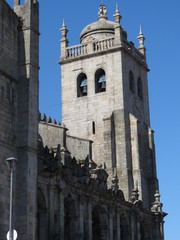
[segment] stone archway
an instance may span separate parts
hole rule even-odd
[[[103,208],[101,206],[97,205],[93,208],[92,213],[92,239],[95,240],[107,240],[108,231],[108,227],[107,214]]]
[[[78,225],[77,212],[76,204],[73,198],[69,195],[64,199],[64,240],[75,240],[78,232],[77,229]]]
[[[43,193],[41,189],[38,189],[38,215],[37,213],[38,217],[38,226],[37,230],[38,234],[38,240],[47,240],[47,208],[45,198]]]

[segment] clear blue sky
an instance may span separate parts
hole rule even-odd
[[[149,95],[151,122],[151,126],[155,131],[157,171],[159,180],[160,187],[161,199],[164,204],[163,210],[169,213],[165,220],[165,240],[180,240],[180,222],[179,218],[180,212],[180,205],[179,201],[180,197],[180,156],[179,152],[180,148],[180,70],[180,0],[154,0],[150,1],[138,0],[118,0],[120,13],[123,17],[121,23],[128,33],[128,39],[132,41],[138,46],[137,36],[139,32],[139,25],[142,24],[142,30],[146,38],[145,45],[147,49],[147,62],[151,70],[148,75],[149,83]],[[97,20],[97,13],[101,0],[92,0],[88,1],[82,0],[71,0],[67,1],[55,0],[40,0],[40,80],[40,111],[45,113],[58,120],[61,120],[61,92],[60,85],[61,77],[58,62],[60,55],[60,43],[61,35],[59,31],[62,23],[64,17],[69,30],[68,37],[70,45],[78,44],[80,31],[88,24]],[[104,0],[108,13],[109,20],[113,20],[113,15],[115,11],[116,0]],[[12,5],[12,0],[7,1]]]

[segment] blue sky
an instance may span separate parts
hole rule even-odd
[[[164,210],[169,214],[165,220],[165,240],[179,240],[180,236],[179,232],[180,224],[179,218],[180,212],[180,206],[179,202],[180,196],[180,189],[179,185],[180,179],[180,159],[179,155],[180,143],[180,96],[179,92],[180,86],[180,76],[179,72],[180,68],[180,0],[153,0],[149,1],[139,0],[118,0],[120,13],[123,17],[121,23],[128,33],[128,39],[134,42],[137,48],[138,44],[137,38],[139,31],[139,26],[142,25],[142,30],[146,38],[145,45],[147,49],[147,59],[148,65],[151,70],[148,74],[151,126],[155,131],[157,171],[159,180],[160,187],[161,199],[164,204]],[[53,0],[40,0],[40,104],[40,112],[44,112],[57,120],[61,120],[61,109],[60,66],[57,64],[60,56],[60,43],[61,35],[59,30],[62,25],[63,18],[65,18],[66,25],[69,30],[68,37],[70,45],[78,44],[81,30],[88,24],[97,20],[97,13],[101,0],[95,0],[88,1],[82,0],[71,0],[67,1]],[[115,11],[116,0],[104,0],[108,13],[108,18],[113,21],[113,15]],[[12,0],[7,1],[12,5]]]

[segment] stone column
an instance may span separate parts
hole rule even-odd
[[[84,238],[84,200],[81,196],[80,198],[79,205],[79,233],[78,240],[83,240]]]
[[[101,236],[101,240],[107,240],[108,238],[107,229],[107,225],[100,225]]]
[[[113,240],[113,214],[111,212],[109,213],[109,240]],[[110,210],[111,211],[111,210]]]
[[[117,213],[117,217],[116,215],[117,219],[117,240],[121,240],[121,224],[120,213]]]
[[[163,240],[164,240],[164,222],[163,220],[160,224],[161,238]]]
[[[134,237],[134,229],[135,231],[134,226],[134,215],[131,215],[131,240],[135,240]]]
[[[92,240],[92,204],[89,200],[88,204],[87,208],[89,209],[87,209],[88,213],[88,240]]]
[[[48,237],[52,237],[54,233],[54,212],[55,214],[54,207],[54,187],[55,186],[51,185],[50,188],[50,195],[49,208],[50,222],[49,226],[49,230]],[[52,185],[53,184],[52,182],[51,182]]]
[[[156,219],[156,239],[159,240],[161,239],[160,234],[160,225],[158,217]]]
[[[60,195],[60,240],[64,240],[64,203],[65,193],[61,192]]]
[[[140,228],[140,224],[141,223],[137,222],[137,228],[138,234],[137,232],[138,236],[138,240],[141,240],[141,235]]]

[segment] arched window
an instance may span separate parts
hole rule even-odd
[[[130,91],[134,93],[135,92],[134,81],[134,77],[132,71],[130,71],[129,74],[129,85]]]
[[[86,74],[82,73],[78,76],[77,81],[77,95],[78,97],[87,96],[87,78]]]
[[[139,77],[138,80],[138,95],[140,99],[143,99],[143,90],[141,77]]]
[[[106,78],[105,71],[102,69],[98,69],[95,74],[95,93],[103,92],[106,91]]]

